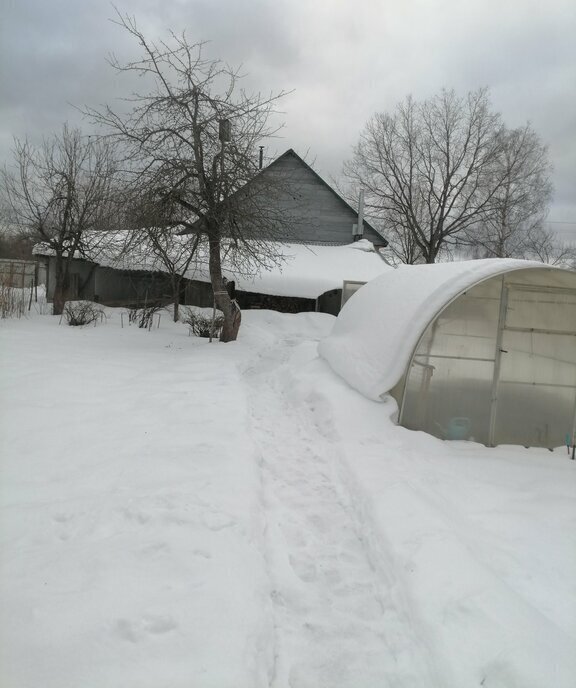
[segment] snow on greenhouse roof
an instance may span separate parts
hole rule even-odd
[[[247,269],[235,269],[232,260],[223,260],[224,275],[236,281],[237,289],[264,294],[315,299],[327,291],[342,288],[343,280],[367,282],[392,268],[383,261],[370,241],[364,239],[350,244],[337,246],[271,242],[266,242],[270,255],[283,256],[280,263],[267,269],[263,268],[256,274],[247,274]],[[94,241],[88,241],[89,248],[80,257],[102,266],[119,270],[141,270],[165,272],[162,262],[155,256],[150,246],[144,241],[128,244],[126,234],[122,232],[99,234]],[[188,279],[210,282],[206,246],[200,246],[196,260],[184,274]],[[36,245],[34,253],[40,255],[54,255],[46,245]],[[174,241],[181,243],[191,241],[190,236],[175,236]]]
[[[351,297],[338,316],[331,334],[319,344],[319,352],[335,372],[353,387],[369,398],[377,400],[392,389],[401,379],[422,333],[434,318],[451,300],[470,287],[491,277],[511,271],[528,268],[551,268],[539,262],[498,258],[426,265],[404,265],[389,271],[364,286]]]

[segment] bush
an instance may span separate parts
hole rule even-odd
[[[0,316],[2,319],[14,317],[21,318],[26,312],[29,290],[13,287],[4,280],[0,280]]]
[[[13,317],[20,318],[25,316],[27,311],[29,311],[33,308],[36,313],[43,315],[49,312],[48,304],[47,304],[44,285],[40,285],[36,287],[21,288],[12,286],[10,279],[5,276],[0,275],[0,319],[12,318]]]
[[[209,337],[218,338],[224,323],[224,319],[221,312],[217,311],[213,322],[213,313],[212,309],[196,309],[189,307],[185,307],[181,309],[180,320],[189,326],[192,334],[199,337]]]
[[[128,311],[128,316],[129,324],[137,323],[139,328],[147,329],[151,329],[154,315],[164,307],[158,304],[142,307],[130,307]]]
[[[84,326],[92,323],[96,324],[99,319],[102,320],[104,316],[104,312],[102,309],[90,302],[78,302],[67,302],[63,313],[69,326]]]

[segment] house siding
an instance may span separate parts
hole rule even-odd
[[[69,286],[67,298],[72,299],[79,299],[94,300],[94,277],[96,266],[94,263],[81,259],[74,259],[70,262],[69,269]],[[39,265],[43,265],[46,278],[46,283],[47,295],[50,300],[53,298],[56,284],[56,259],[53,257],[47,257],[42,260],[38,260]]]
[[[153,272],[118,270],[112,268],[100,267],[96,270],[95,283],[95,300],[108,305],[134,305],[159,302],[168,302],[172,299],[169,277],[163,273]]]
[[[317,303],[315,299],[310,299],[298,297],[269,295],[252,292],[247,292],[237,291],[236,298],[241,310],[265,309],[288,313],[313,312],[317,310]]]
[[[349,244],[354,240],[353,226],[358,220],[357,213],[300,158],[292,151],[288,151],[262,172],[262,187],[266,177],[277,178],[280,191],[274,201],[279,210],[285,217],[292,218],[294,222],[286,223],[290,226],[274,237],[280,241],[333,244]],[[386,240],[365,223],[363,237],[382,246]],[[257,178],[252,182],[257,187],[260,183]]]

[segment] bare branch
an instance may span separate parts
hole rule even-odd
[[[112,148],[105,142],[83,136],[79,130],[69,129],[65,124],[61,134],[45,140],[40,146],[34,147],[27,141],[14,140],[14,169],[3,168],[0,179],[12,221],[37,242],[43,242],[56,259],[56,286],[53,309],[54,314],[62,313],[68,285],[69,263],[75,255],[83,255],[87,233],[109,228],[115,213],[117,190],[115,186],[118,171]]]
[[[399,257],[408,262],[434,262],[440,254],[447,251],[484,218],[492,215],[497,205],[497,192],[506,176],[497,164],[502,151],[502,126],[499,115],[491,111],[487,89],[481,89],[462,98],[451,91],[444,91],[429,100],[418,103],[409,97],[390,114],[377,114],[367,124],[351,159],[344,165],[344,174],[352,185],[365,187],[368,208],[379,217],[381,223]]]
[[[205,42],[191,43],[185,34],[170,33],[167,40],[156,42],[149,39],[140,31],[134,18],[120,13],[117,9],[114,21],[140,46],[141,55],[138,60],[121,65],[113,56],[110,63],[119,74],[134,72],[143,77],[150,88],[146,93],[133,93],[128,100],[131,107],[126,114],[105,106],[102,110],[85,109],[85,113],[102,126],[105,134],[121,144],[131,200],[132,224],[136,218],[146,229],[147,237],[171,274],[176,275],[181,269],[172,264],[174,245],[169,248],[175,226],[206,236],[210,250],[210,273],[215,299],[225,318],[222,340],[235,339],[239,324],[238,310],[227,295],[222,274],[222,253],[225,246],[233,246],[240,264],[244,254],[246,266],[268,265],[270,257],[264,242],[258,243],[259,231],[266,227],[267,237],[282,223],[284,227],[289,219],[281,217],[272,203],[256,199],[246,184],[257,175],[258,146],[264,139],[277,133],[279,127],[273,123],[278,103],[286,93],[248,94],[241,88],[242,70],[204,56]],[[232,136],[230,141],[221,141],[219,127],[222,120],[231,122]],[[195,238],[187,250],[195,249]]]

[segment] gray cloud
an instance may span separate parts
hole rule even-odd
[[[572,0],[469,0],[463,3],[456,0],[362,0],[199,0],[128,0],[120,4],[122,11],[135,15],[146,36],[166,37],[166,29],[185,30],[191,40],[209,40],[208,54],[245,67],[247,87],[263,91],[296,89],[284,101],[286,127],[282,138],[268,145],[269,154],[291,147],[308,154],[324,177],[337,176],[367,118],[375,112],[390,109],[410,92],[417,98],[427,97],[445,86],[463,93],[485,85],[490,86],[494,105],[511,127],[530,120],[548,146],[555,169],[556,200],[550,219],[576,222],[574,182],[576,175],[576,98],[576,52],[574,46],[576,7]],[[134,88],[134,83],[115,74],[104,59],[113,51],[122,59],[137,56],[137,47],[121,29],[109,21],[115,10],[102,0],[6,0],[2,12],[0,50],[0,160],[7,158],[12,135],[36,137],[59,129],[65,120],[81,124],[80,114],[69,105],[95,105],[114,101]]]

